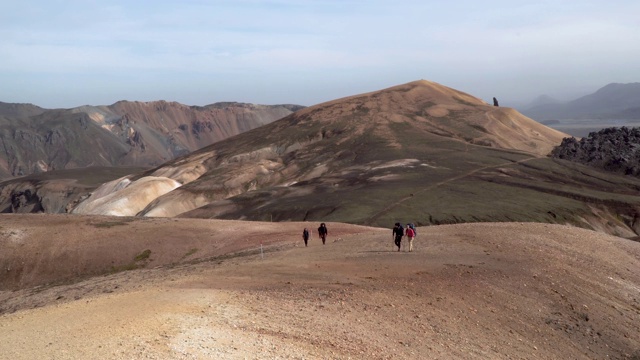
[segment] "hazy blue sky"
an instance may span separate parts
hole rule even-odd
[[[611,82],[640,82],[640,1],[571,1],[463,0],[459,1],[305,0],[138,1],[62,0],[0,0],[0,101],[33,103],[45,107],[73,107],[86,104],[107,105],[122,99],[145,101],[164,99],[191,105],[203,105],[221,101],[236,101],[267,104],[290,103],[309,105],[349,95],[376,90],[419,79],[427,79],[464,91],[488,101],[495,95],[506,106],[511,99],[528,101],[543,93],[566,100],[589,93]]]

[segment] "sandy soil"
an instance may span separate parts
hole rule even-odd
[[[507,223],[450,225],[419,228],[415,252],[393,250],[391,230],[328,223],[329,237],[325,246],[314,236],[305,248],[300,236],[303,227],[317,228],[317,224],[237,222],[183,219],[130,219],[121,224],[119,218],[41,215],[21,216],[0,216],[0,359],[449,359],[640,359],[640,243],[571,227],[542,224]],[[149,249],[149,257],[139,256]]]

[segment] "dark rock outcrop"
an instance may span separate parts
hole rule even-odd
[[[624,127],[618,128],[612,127],[595,132],[590,133],[587,137],[579,140],[573,137],[563,139],[562,143],[552,151],[551,156],[555,158],[563,159],[581,163],[597,168],[627,175],[640,176],[640,128],[632,128]]]

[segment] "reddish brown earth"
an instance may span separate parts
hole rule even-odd
[[[28,104],[10,104],[0,103],[0,139],[3,143],[0,153],[0,178],[6,179],[56,170],[85,168],[95,166],[129,166],[152,167],[216,142],[269,123],[286,116],[304,107],[295,105],[264,105],[230,102],[213,104],[201,107],[160,100],[147,102],[121,101],[108,106],[83,106],[67,109],[44,109]]]
[[[328,244],[322,245],[315,234],[306,248],[299,237],[303,227],[317,228],[317,223],[269,223],[186,219],[147,219],[42,215],[0,215],[0,358],[5,359],[442,359],[640,359],[640,243],[568,226],[527,223],[490,223],[419,227],[415,252],[393,251],[390,230],[329,222]]]

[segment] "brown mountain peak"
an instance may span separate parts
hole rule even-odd
[[[208,203],[263,188],[312,180],[325,187],[324,177],[341,183],[345,173],[364,182],[376,177],[381,168],[415,167],[425,161],[438,162],[459,161],[467,164],[467,153],[491,153],[490,149],[519,153],[523,156],[536,157],[544,156],[562,140],[564,134],[541,125],[509,108],[498,108],[463,92],[427,80],[421,80],[381,90],[330,101],[301,110],[282,119],[215,144],[159,167],[146,175],[171,177],[185,185],[153,201],[142,213],[149,216],[173,216]]]
[[[474,144],[546,155],[567,135],[531,120],[513,109],[492,106],[480,99],[468,94],[431,81],[420,80],[376,91],[333,100],[303,109],[278,122],[258,131],[264,131],[266,136],[284,141],[293,134],[285,129],[295,125],[299,137],[313,137],[315,132],[319,132],[318,127],[324,127],[324,131],[337,132],[346,136],[358,136],[370,130],[390,142],[399,143],[408,136],[420,138],[422,134],[432,134]],[[406,131],[398,131],[400,124],[404,124]]]

